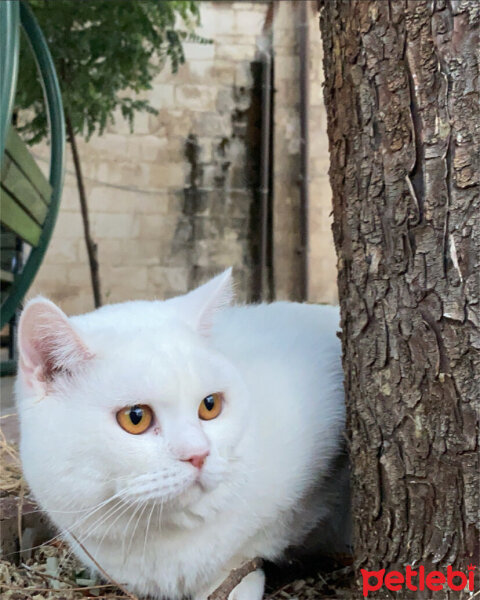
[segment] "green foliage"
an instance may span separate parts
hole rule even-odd
[[[88,138],[95,132],[102,134],[109,122],[114,122],[114,114],[118,109],[132,128],[134,116],[137,111],[157,112],[138,94],[151,88],[151,81],[169,60],[173,73],[184,60],[182,41],[209,42],[194,34],[194,28],[199,22],[198,2],[187,0],[29,0],[30,4],[46,38],[57,70],[65,109],[71,120],[75,132]],[[20,129],[27,134],[29,143],[36,143],[48,134],[48,126],[36,68],[29,49],[24,42],[21,52],[16,102],[16,109],[28,109],[31,119]]]

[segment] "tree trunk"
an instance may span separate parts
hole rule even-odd
[[[91,237],[87,199],[84,185],[80,159],[76,143],[75,135],[69,114],[66,112],[65,118],[68,137],[72,152],[79,195],[84,232],[84,236],[88,255],[94,301],[95,308],[102,306],[98,259],[97,254],[97,245]]]
[[[331,160],[330,178],[333,190],[334,234],[339,266],[338,282],[342,317],[345,379],[353,484],[354,542],[357,569],[404,569],[405,565],[424,565],[427,571],[453,565],[465,573],[471,561],[479,567],[479,488],[478,423],[480,388],[480,222],[479,167],[480,146],[478,44],[480,12],[477,0],[319,0],[324,51],[325,88]],[[421,592],[404,590],[402,598],[422,598]],[[449,597],[446,590],[437,597]]]

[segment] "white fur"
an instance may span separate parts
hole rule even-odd
[[[21,425],[21,452],[25,475],[38,502],[45,509],[87,565],[94,566],[70,536],[71,531],[110,575],[138,594],[158,598],[204,600],[231,570],[255,555],[277,561],[288,546],[302,544],[307,534],[334,550],[343,548],[348,538],[344,491],[345,473],[334,471],[334,462],[341,453],[344,411],[337,308],[289,303],[224,308],[231,295],[231,274],[227,272],[186,296],[162,302],[138,301],[104,307],[94,312],[68,319],[50,302],[38,298],[27,305],[21,319],[19,335],[21,366],[16,388]],[[119,427],[115,415],[122,407],[147,403],[156,415],[152,427],[142,435],[130,435]],[[232,600],[261,600],[265,579],[260,571],[246,578],[231,595]],[[219,418],[201,422],[196,413],[203,398],[213,392],[223,392],[227,401]],[[183,459],[209,451],[201,472]]]

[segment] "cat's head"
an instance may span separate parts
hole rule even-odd
[[[194,502],[227,480],[248,421],[248,394],[239,373],[223,355],[214,350],[210,333],[216,316],[233,298],[230,269],[189,294],[163,302],[132,302],[104,307],[90,314],[69,318],[54,304],[44,299],[35,299],[27,304],[19,323],[19,370],[17,396],[21,425],[21,452],[26,477],[36,497],[47,510],[93,506],[116,494],[126,502],[159,501],[174,510]]]

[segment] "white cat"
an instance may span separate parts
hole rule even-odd
[[[345,549],[349,538],[348,495],[343,455],[344,407],[337,308],[280,302],[269,305],[228,307],[233,295],[230,269],[187,295],[162,302],[133,301],[104,307],[90,314],[69,318],[49,300],[39,298],[28,302],[19,323],[19,374],[16,389],[21,426],[21,452],[25,476],[36,498],[87,566],[95,567],[70,534],[75,536],[108,574],[140,596],[156,598],[205,600],[233,568],[256,556],[278,561],[287,547],[300,545],[307,539],[332,551]],[[259,570],[247,576],[230,595],[231,600],[261,600],[264,588],[264,574]]]

